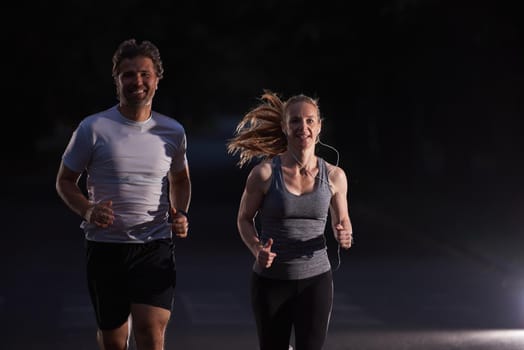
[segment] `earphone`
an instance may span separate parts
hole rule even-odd
[[[339,166],[340,157],[340,153],[339,152],[336,148],[321,141],[319,136],[317,136],[318,138],[317,142],[318,144],[328,148],[336,153],[336,159],[335,166]],[[340,243],[336,242],[338,243],[337,250],[337,263],[333,270],[334,271],[338,270],[341,265],[341,251],[340,253],[341,248]],[[293,152],[290,152],[295,161],[300,165],[300,167],[306,170],[306,173],[310,174],[294,154]],[[321,181],[322,181],[328,185],[328,187],[330,186],[329,181],[327,181],[319,176],[320,175],[315,175],[314,177]],[[287,134],[283,131],[286,136]]]
[[[318,144],[319,144],[328,148],[332,150],[336,153],[336,161],[335,166],[337,166],[339,165],[339,161],[340,157],[339,152],[336,148],[330,145],[323,143],[318,137]]]
[[[318,144],[319,144],[332,150],[336,153],[336,161],[335,166],[337,166],[339,165],[340,155],[338,150],[334,147],[330,145],[323,143],[318,137]],[[337,262],[336,267],[333,268],[333,272],[334,271],[338,270],[341,264],[341,254],[340,252],[341,248],[340,243],[338,243],[337,250]]]

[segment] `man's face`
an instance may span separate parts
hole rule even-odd
[[[151,105],[159,80],[155,71],[153,62],[149,57],[138,56],[131,59],[124,59],[120,64],[120,73],[117,77],[116,81],[118,97],[121,103],[129,106],[136,107]]]

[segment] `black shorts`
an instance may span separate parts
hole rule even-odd
[[[131,304],[146,304],[172,310],[176,283],[176,274],[174,252],[174,246],[171,239],[162,239],[142,244],[112,243],[86,241],[87,255],[87,275],[88,287],[92,303],[95,310],[97,324],[100,329],[107,330],[114,329],[122,325],[127,319],[130,313]]]

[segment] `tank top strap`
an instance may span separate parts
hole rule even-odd
[[[283,184],[284,186],[283,179],[281,165],[281,160],[280,155],[278,155],[272,158],[272,172],[271,187],[272,187],[278,190],[282,190],[284,189]]]
[[[320,184],[324,184],[328,185],[329,183],[328,173],[326,163],[324,159],[320,157],[318,157],[318,162],[317,162],[319,170],[318,175]]]

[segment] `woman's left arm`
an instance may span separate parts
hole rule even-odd
[[[346,174],[342,168],[332,165],[329,174],[329,178],[332,195],[330,206],[331,223],[333,232],[335,238],[342,248],[347,249],[351,247],[353,240],[353,232],[351,220],[349,215],[348,194],[348,183]]]

